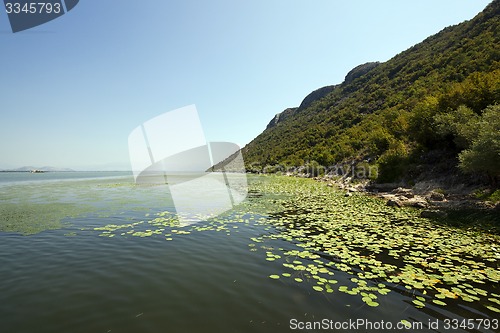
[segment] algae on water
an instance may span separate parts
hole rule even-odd
[[[72,218],[93,215],[104,217],[115,215],[130,211],[144,211],[154,207],[167,209],[172,206],[166,186],[136,186],[129,178],[125,178],[118,184],[116,179],[100,179],[55,181],[46,182],[5,185],[2,186],[0,194],[0,232],[10,232],[28,235],[48,230],[60,229],[72,223]]]

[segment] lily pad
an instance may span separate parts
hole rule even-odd
[[[433,301],[432,299],[432,302],[438,305],[444,306],[448,305],[444,302],[439,300],[434,299]]]
[[[413,300],[412,303],[417,307],[425,307],[425,304],[422,302],[418,300]]]
[[[500,313],[500,309],[499,309],[495,307],[490,305],[491,306],[487,306],[485,307],[492,311],[499,313]]]

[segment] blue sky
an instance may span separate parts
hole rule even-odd
[[[370,1],[363,0],[344,1],[328,0],[306,1],[283,0],[221,1],[186,0],[172,1],[102,0],[82,0],[75,8],[64,16],[36,28],[13,34],[3,8],[0,14],[1,71],[0,80],[0,169],[26,165],[66,167],[81,170],[130,169],[127,137],[133,129],[142,123],[165,112],[196,103],[207,141],[229,141],[244,146],[260,133],[275,114],[288,107],[298,106],[307,93],[323,86],[342,82],[346,73],[355,66],[370,61],[386,61],[404,50],[446,27],[472,18],[488,4],[489,0],[432,0],[410,1],[392,0]]]

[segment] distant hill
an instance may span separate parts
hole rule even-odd
[[[35,170],[46,172],[74,172],[75,170],[68,168],[59,168],[48,166],[38,167],[28,166],[24,166],[19,168],[14,169],[4,170],[5,171],[23,172],[27,172]]]
[[[405,51],[384,63],[373,62],[358,66],[348,73],[343,83],[320,88],[306,97],[299,107],[287,109],[273,118],[262,133],[242,149],[247,169],[257,171],[274,166],[302,166],[310,164],[332,166],[341,163],[364,162],[379,166],[378,181],[412,180],[428,171],[426,167],[440,164],[441,172],[456,171],[459,163],[463,171],[480,171],[494,179],[500,177],[500,162],[495,151],[495,142],[500,142],[496,128],[496,118],[500,119],[500,107],[493,107],[500,99],[500,0],[495,0],[473,19],[447,28]],[[488,162],[481,164],[480,159]]]

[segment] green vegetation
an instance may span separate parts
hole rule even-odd
[[[50,230],[59,229],[63,227],[62,219],[78,214],[80,210],[77,204],[49,203],[42,204],[22,202],[24,203],[4,203],[0,204],[0,232],[18,232],[26,235],[31,234],[35,234],[43,231]]]
[[[477,190],[474,194],[476,198],[484,200],[486,200],[494,202],[500,202],[500,190],[493,191],[489,190]]]
[[[86,216],[106,217],[112,215],[119,215],[126,211],[142,211],[150,209],[151,205],[168,205],[168,200],[165,196],[166,185],[150,186],[137,186],[128,178],[117,184],[115,179],[59,181],[36,183],[29,183],[4,186],[0,195],[0,232],[12,232],[26,235],[35,234],[49,230],[61,229],[69,224],[72,218]]]
[[[270,170],[278,165],[298,167],[313,163],[326,166],[355,161],[368,161],[379,166],[378,180],[384,182],[415,178],[428,156],[439,153],[442,158],[452,161],[447,170],[454,169],[460,163],[461,170],[470,173],[483,173],[488,175],[492,183],[498,182],[500,172],[499,153],[499,131],[500,108],[496,106],[500,99],[500,36],[497,31],[500,24],[500,0],[495,0],[481,13],[471,20],[446,29],[405,51],[384,63],[370,63],[356,68],[347,75],[344,83],[311,93],[299,108],[287,109],[286,116],[272,121],[266,130],[244,148],[243,152],[249,171],[261,171],[266,167]]]
[[[128,224],[106,226],[93,228],[105,237],[156,237],[174,241],[180,237],[199,232],[219,232],[230,235],[244,228],[262,231],[249,239],[248,249],[261,257],[262,263],[270,268],[265,277],[270,279],[269,283],[283,283],[300,286],[334,299],[341,293],[352,296],[351,304],[359,306],[376,307],[387,302],[385,298],[396,292],[407,297],[407,302],[417,308],[437,306],[449,308],[452,312],[458,305],[491,315],[500,309],[500,274],[498,267],[500,236],[477,229],[477,225],[458,228],[419,217],[419,211],[414,209],[388,207],[382,200],[359,194],[347,198],[341,192],[309,179],[279,176],[254,176],[249,179],[251,197],[232,210],[206,221],[180,228],[174,214],[167,211],[148,216],[143,220]]]
[[[482,171],[487,173],[493,179],[497,179],[500,175],[500,105],[495,105],[487,108],[478,121],[474,120],[475,124],[471,126],[468,121],[464,124],[465,129],[470,128],[476,134],[472,138],[469,145],[465,147],[466,149],[459,154],[460,165],[464,170],[469,172]]]

